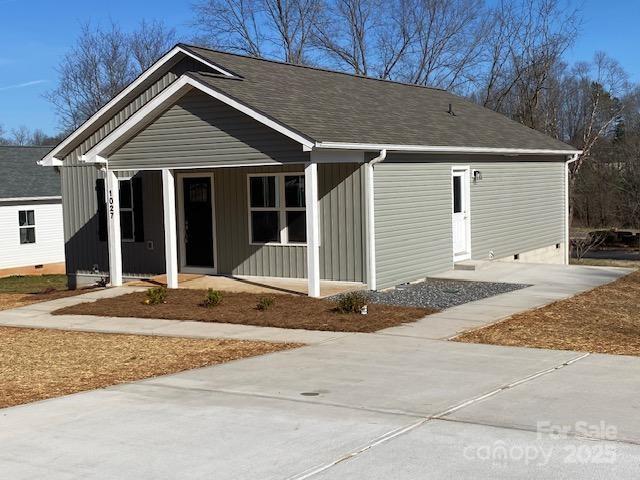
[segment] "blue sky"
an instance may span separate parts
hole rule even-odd
[[[144,18],[157,18],[176,28],[179,34],[187,35],[191,16],[190,1],[148,0],[109,0],[105,1],[57,0],[0,0],[0,123],[8,130],[23,125],[33,128],[40,128],[51,135],[57,131],[57,121],[52,107],[42,96],[44,92],[53,88],[56,82],[56,66],[62,56],[74,42],[81,23],[88,20],[97,23],[107,22],[111,19],[127,29],[132,28]],[[640,56],[637,51],[640,40],[640,0],[583,0],[584,27],[575,47],[567,55],[568,61],[589,60],[597,50],[602,50],[618,60],[631,75],[633,81],[640,82]]]

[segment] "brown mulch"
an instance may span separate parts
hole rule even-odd
[[[36,293],[0,293],[0,310],[5,310],[24,306],[36,303],[42,302],[88,293],[95,288],[84,288],[86,289],[68,290],[58,290],[50,292]]]
[[[146,293],[139,292],[66,307],[53,312],[54,315],[70,314],[184,320],[208,322],[227,323],[286,328],[348,332],[373,332],[381,329],[415,321],[437,311],[432,309],[368,304],[368,315],[336,313],[335,309],[336,304],[332,301],[304,296],[280,294],[267,295],[225,292],[221,304],[208,308],[201,306],[206,294],[205,290],[178,289],[168,291],[166,303],[158,305],[145,305]],[[274,299],[274,303],[267,311],[261,311],[256,308],[258,301],[265,296]]]
[[[559,301],[544,307],[515,315],[501,322],[459,336],[454,340],[464,342],[593,352],[599,353],[640,356],[640,272],[636,271],[611,283],[567,299]]]
[[[133,335],[92,333],[35,329],[0,327],[0,408],[141,379],[234,360],[297,347],[302,345],[251,341],[195,339]]]

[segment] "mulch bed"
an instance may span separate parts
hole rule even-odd
[[[599,353],[640,356],[640,272],[636,271],[614,282],[538,309],[518,314],[496,324],[460,335],[454,340],[463,342],[582,351]]]
[[[298,347],[302,345],[251,341],[195,339],[133,335],[91,333],[22,328],[0,327],[0,386],[0,408],[73,393],[185,370]]]
[[[415,321],[438,310],[427,308],[404,307],[370,304],[367,315],[337,313],[335,309],[336,303],[330,300],[294,295],[267,295],[225,292],[222,302],[213,308],[201,306],[206,294],[204,290],[179,289],[168,291],[166,303],[157,305],[145,305],[146,293],[139,292],[66,307],[53,312],[54,315],[72,314],[183,320],[251,325],[298,329],[350,332],[373,332],[381,329]],[[273,305],[265,311],[260,311],[255,306],[264,296],[274,299]]]

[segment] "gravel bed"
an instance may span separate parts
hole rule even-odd
[[[526,288],[531,285],[503,283],[479,282],[437,279],[428,279],[418,283],[401,285],[392,290],[381,292],[366,292],[371,302],[392,305],[419,307],[429,307],[439,309],[444,309],[504,293]]]

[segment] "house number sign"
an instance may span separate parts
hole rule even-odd
[[[114,200],[112,191],[110,188],[109,193],[109,199],[108,204],[109,202],[109,208],[110,218],[113,219],[114,215]]]

